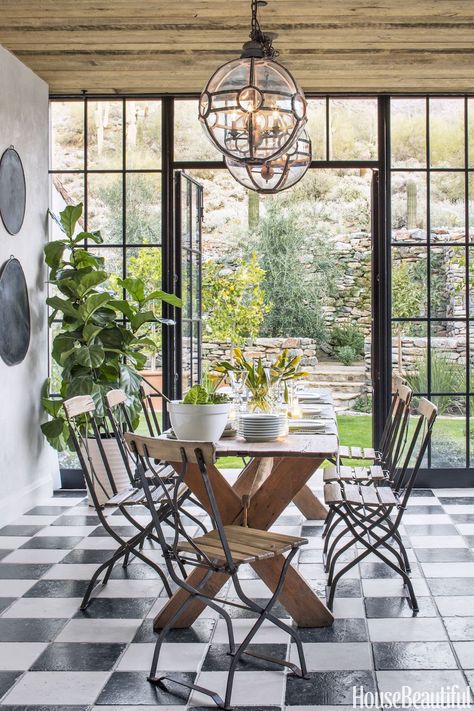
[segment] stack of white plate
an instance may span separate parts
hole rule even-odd
[[[293,419],[289,420],[289,431],[293,434],[326,434],[329,425],[328,420],[305,418],[300,418],[298,419]]]
[[[287,416],[269,413],[245,413],[239,416],[238,434],[243,437],[246,441],[253,442],[273,441],[287,433]]]

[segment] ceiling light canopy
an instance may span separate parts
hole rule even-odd
[[[210,140],[226,158],[247,165],[262,165],[289,153],[290,147],[294,144],[305,125],[307,105],[303,92],[289,71],[275,61],[276,53],[272,45],[272,38],[261,31],[257,16],[258,6],[267,4],[262,0],[252,0],[252,25],[249,42],[245,43],[240,59],[233,60],[223,65],[212,75],[201,95],[199,103],[199,117]]]

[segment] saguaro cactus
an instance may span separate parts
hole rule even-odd
[[[416,182],[411,179],[407,181],[406,189],[407,203],[407,229],[415,229],[417,226],[417,189]]]

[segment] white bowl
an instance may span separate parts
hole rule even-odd
[[[186,440],[206,442],[215,442],[221,438],[228,420],[228,415],[231,408],[231,403],[200,405],[185,404],[180,401],[170,401],[167,406],[173,430],[178,440]]]

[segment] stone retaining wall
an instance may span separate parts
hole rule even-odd
[[[298,355],[302,357],[301,364],[305,369],[310,369],[317,365],[318,361],[316,354],[316,340],[307,338],[258,338],[253,340],[249,340],[246,345],[241,348],[247,358],[256,358],[261,357],[266,365],[282,352],[283,348],[288,348],[293,356]],[[204,367],[212,365],[221,360],[230,358],[231,352],[231,344],[228,342],[211,341],[213,342],[202,342],[202,358]]]

